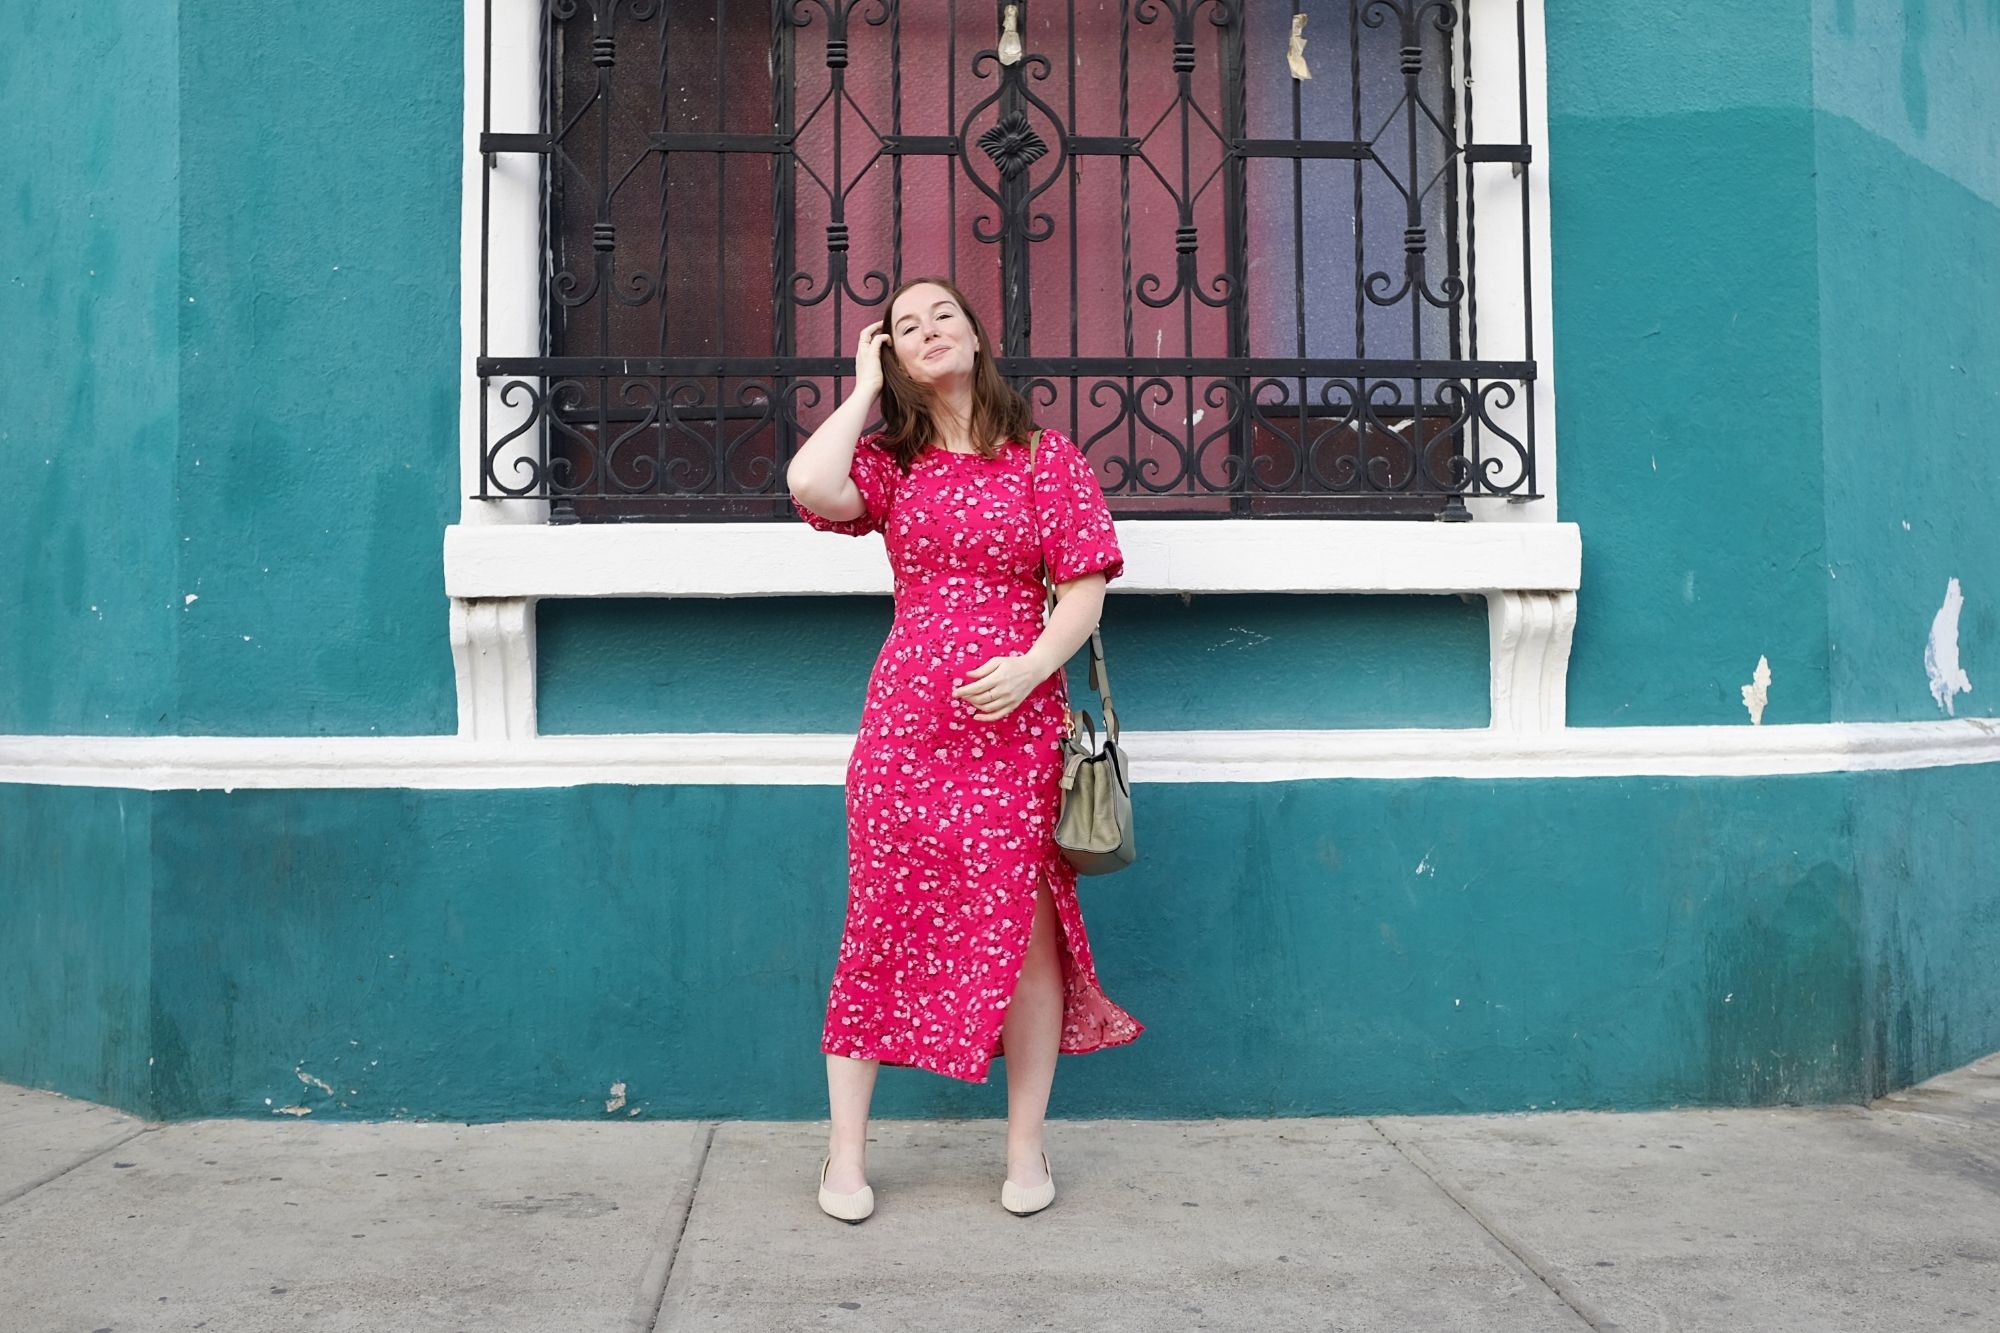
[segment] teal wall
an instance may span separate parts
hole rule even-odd
[[[1869,1092],[1879,1095],[1972,1059],[1975,1047],[2000,1048],[2000,1031],[1996,1031],[1995,959],[2000,956],[2000,864],[1986,835],[1965,835],[1965,830],[1990,827],[1996,792],[1963,770],[1941,769],[1882,774],[1869,784],[1869,797],[1852,808],[1857,878],[1866,886],[1865,993],[1869,1024]],[[1952,829],[1948,836],[1911,836],[1916,829]]]
[[[182,435],[178,470],[181,584],[200,598],[180,619],[176,704],[182,733],[307,734],[433,733],[457,730],[441,550],[443,525],[456,520],[463,4],[454,0],[382,7],[293,6],[280,21],[258,0],[181,0],[182,284]]]
[[[1150,1026],[1135,1045],[1064,1062],[1057,1114],[1183,1116],[1458,1111],[1853,1101],[2000,1048],[2000,827],[1984,817],[2000,797],[2000,764],[1912,772],[1752,778],[1150,784],[1140,792],[1145,858],[1130,872],[1083,882],[1085,912],[1108,991]],[[380,790],[125,793],[0,787],[6,826],[57,829],[5,863],[14,891],[0,897],[0,974],[9,995],[76,997],[65,1011],[39,1000],[0,1034],[0,1075],[173,1118],[310,1106],[319,1117],[597,1116],[613,1081],[646,1116],[823,1116],[825,1070],[816,1043],[845,901],[842,798],[838,787],[596,787],[488,792]],[[974,1086],[892,1069],[878,1103],[886,1115],[999,1114],[1005,1079]],[[127,842],[95,836],[121,819]]]
[[[456,728],[441,576],[441,528],[455,516],[462,6],[450,0],[369,16],[302,11],[274,24],[251,0],[183,0],[135,14],[19,6],[0,19],[0,105],[25,132],[0,217],[0,381],[17,475],[0,502],[1,733],[445,734]],[[1791,0],[1774,8],[1698,0],[1642,12],[1563,3],[1548,13],[1554,325],[1540,350],[1559,385],[1561,515],[1582,525],[1585,574],[1568,697],[1575,725],[1742,723],[1739,690],[1763,655],[1775,673],[1766,722],[1930,718],[1921,643],[1950,576],[1966,588],[1962,653],[1976,685],[2000,628],[1988,591],[1999,571],[1977,446],[2000,389],[1990,318],[1999,278],[1993,126],[2000,119],[2000,51],[1993,5]],[[1392,615],[1363,599],[1320,599],[1309,624],[1245,604],[1306,662],[1315,643],[1360,654],[1323,700],[1273,705],[1269,691],[1132,680],[1160,725],[1478,725],[1467,696],[1481,674],[1451,608]],[[682,630],[710,609],[548,612],[546,715],[555,730],[659,726],[661,666],[685,658]],[[775,630],[765,612],[722,625],[700,661],[667,668],[693,682],[763,654]],[[815,611],[845,625],[813,630],[843,671],[865,657],[864,611]],[[728,728],[751,725],[752,706],[724,690],[697,707]],[[1133,609],[1119,629],[1152,652],[1172,621]],[[1958,708],[1991,715],[1996,692],[1976,689]],[[795,677],[773,685],[797,698],[814,687]]]
[[[146,792],[21,786],[0,788],[0,1072],[5,1080],[77,1093],[133,1110],[152,1107],[152,887],[152,796]]]
[[[457,510],[461,4],[284,15],[242,0],[181,0],[142,10],[17,5],[0,16],[0,109],[18,129],[0,204],[0,392],[11,484],[0,489],[0,733],[423,734],[455,730],[440,535]],[[1691,2],[1640,10],[1558,3],[1548,13],[1554,317],[1562,517],[1582,525],[1585,575],[1568,698],[1574,725],[1743,723],[1739,687],[1770,659],[1770,722],[1934,718],[1921,652],[1948,578],[1964,584],[1962,714],[1993,716],[2000,553],[1985,435],[2000,400],[2000,5]],[[1298,783],[1150,788],[1145,870],[1085,886],[1109,984],[1153,1029],[1139,1045],[1066,1065],[1057,1110],[1074,1115],[1456,1110],[1854,1099],[2000,1047],[1992,810],[2000,768],[1700,781]],[[130,792],[0,788],[0,1075],[163,1115],[252,1114],[304,1098],[321,1115],[593,1115],[614,1080],[650,1115],[823,1113],[814,1040],[839,921],[841,801],[836,788],[600,788],[523,792]],[[1131,597],[1114,592],[1106,624],[1126,721],[1140,727],[1481,726],[1486,672],[1481,609],[1449,598]],[[549,731],[846,729],[887,608],[862,599],[544,605],[541,715]],[[890,1075],[882,1101],[892,1115],[996,1111],[1000,1091]]]
[[[1774,676],[1766,722],[1936,719],[1923,664],[1924,643],[1950,577],[1960,577],[1966,599],[1959,650],[1976,689],[1954,701],[1958,715],[1994,716],[1996,697],[1977,684],[1999,641],[2000,533],[1989,519],[1995,488],[1982,446],[2000,397],[2000,143],[2000,6],[1929,1],[1858,7],[1850,0],[1745,7],[1710,0],[1661,8],[1555,5],[1548,16],[1555,361],[1559,404],[1561,511],[1583,527],[1584,581],[1569,691],[1571,724],[1743,722],[1739,690],[1764,655]]]
[[[442,525],[456,518],[462,6],[451,0],[366,13],[306,8],[272,23],[270,7],[243,0],[184,0],[147,7],[11,6],[0,19],[0,109],[24,144],[10,159],[0,223],[0,383],[11,484],[0,489],[0,643],[0,733],[340,734],[453,732],[456,726],[441,560]]]
[[[1992,517],[2000,491],[1993,468],[1992,423],[2000,413],[2000,28],[2000,6],[1921,3],[1859,17],[1850,2],[1822,12],[1816,34],[1819,257],[1822,279],[1822,365],[1833,705],[1839,720],[1941,717],[1923,666],[1924,647],[1950,578],[1960,578],[1965,600],[1959,631],[1960,656],[1974,688],[1953,701],[1957,716],[2000,714],[2000,680],[1990,673],[2000,649],[2000,526]]]
[[[1107,662],[1121,719],[1140,718],[1146,730],[1413,726],[1482,728],[1490,721],[1486,608],[1483,598],[1221,594],[1192,597],[1124,595],[1108,598],[1102,623]],[[869,673],[893,617],[889,598],[815,597],[790,599],[544,601],[538,605],[539,725],[543,733],[709,731],[852,731],[857,725]],[[1070,664],[1071,701],[1098,717],[1097,697],[1088,687],[1086,648]]]
[[[1558,409],[1560,513],[1582,527],[1583,581],[1569,683],[1570,725],[1747,723],[1739,691],[1765,656],[1773,674],[1766,723],[1825,721],[1829,716],[1827,581],[1824,556],[1810,12],[1800,0],[1757,6],[1701,0],[1669,6],[1551,4],[1548,15],[1553,344]]]
[[[170,729],[175,673],[174,467],[179,434],[177,82],[171,57],[177,33],[173,6],[24,6],[0,8],[0,122],[9,126],[0,214],[0,462],[8,476],[0,491],[0,732],[139,733]]]

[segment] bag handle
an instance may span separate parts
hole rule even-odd
[[[1099,626],[1093,626],[1090,642],[1089,684],[1100,698],[1107,740],[1117,742],[1118,726],[1108,678],[1108,671]],[[1034,508],[1034,467],[1037,448],[1044,433],[1043,429],[1037,427],[1030,439],[1030,491],[1031,513],[1036,515],[1035,534],[1039,551],[1040,541],[1038,514]],[[1057,603],[1044,556],[1040,571],[1045,590],[1044,621],[1052,614]]]

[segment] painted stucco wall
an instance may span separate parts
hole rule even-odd
[[[1571,725],[1743,721],[1739,690],[1763,655],[1774,674],[1766,722],[1942,717],[1923,653],[1950,579],[1961,580],[1960,661],[1973,680],[1999,640],[2000,532],[1989,518],[1996,488],[1982,457],[2000,383],[2000,6],[1926,1],[1858,7],[1850,0],[1751,7],[1707,3],[1645,9],[1557,4],[1549,14],[1555,323],[1563,516],[1583,525],[1584,581],[1570,682]],[[1995,698],[1975,690],[1952,700],[1956,715],[1994,715]]]
[[[170,730],[175,684],[173,477],[179,429],[178,246],[176,16],[173,6],[59,8],[32,4],[0,9],[0,120],[9,126],[0,221],[0,447],[8,479],[0,491],[0,732],[142,733]]]
[[[83,15],[62,25],[34,6],[7,17],[8,98],[32,148],[4,222],[13,280],[5,285],[9,438],[50,460],[5,497],[7,653],[18,687],[0,696],[0,731],[447,733],[454,728],[439,532],[455,513],[460,8],[444,1],[371,19],[302,15],[270,25],[247,0],[187,0],[136,25]],[[1569,687],[1573,724],[1737,722],[1758,655],[1772,661],[1771,722],[1927,715],[1920,639],[1948,576],[1965,582],[1968,662],[1996,631],[1975,571],[1993,563],[1981,497],[1948,446],[1996,393],[1982,308],[1995,280],[1990,164],[1991,8],[1913,4],[1893,26],[1826,1],[1757,11],[1708,0],[1643,13],[1557,4],[1548,13],[1555,308],[1563,516],[1583,525],[1585,579]],[[548,672],[551,717],[659,713],[643,686],[570,710],[588,686],[563,677],[589,650],[583,614]],[[643,655],[670,647],[682,611],[624,612],[614,637]],[[1373,663],[1427,660],[1446,615],[1413,617]],[[1379,612],[1331,598],[1311,636],[1378,635]],[[1424,724],[1373,683],[1343,696],[1378,701],[1355,725]],[[1912,423],[1893,475],[1882,468],[1885,423]],[[1450,645],[1454,691],[1477,688],[1484,671]],[[1905,274],[1877,246],[1884,233],[1910,237]],[[832,649],[841,662],[866,652],[859,634]],[[77,107],[75,119],[35,114],[52,103]],[[742,628],[753,672],[758,622]]]
[[[153,1105],[152,839],[153,798],[148,792],[18,786],[0,788],[0,1080],[56,1089],[140,1111]]]
[[[304,6],[278,20],[256,0],[181,0],[182,414],[177,480],[180,592],[200,596],[179,622],[178,729],[187,734],[439,733],[457,728],[441,556],[442,527],[458,515],[456,462],[463,6],[456,0],[384,7]]]
[[[187,0],[135,9],[11,6],[0,17],[0,111],[17,130],[0,218],[0,388],[11,483],[0,490],[0,653],[10,687],[0,691],[0,733],[446,733],[456,728],[440,545],[443,525],[455,518],[461,9],[455,0],[371,12],[307,8],[272,23],[269,8],[241,0]]]
[[[1120,718],[1144,718],[1146,729],[1487,726],[1487,618],[1484,599],[1449,597],[1325,597],[1287,594],[1108,597],[1101,627]],[[682,731],[852,731],[857,726],[869,673],[894,614],[889,598],[817,597],[792,599],[547,601],[538,605],[539,727],[545,733]],[[1088,650],[1070,663],[1070,698],[1098,718],[1102,710],[1088,684]]]
[[[1943,715],[1923,659],[1933,623],[1953,578],[1961,582],[1956,649],[1971,693],[1946,692],[1956,716],[1995,716],[2000,704],[2000,543],[1992,424],[2000,418],[2000,3],[1946,4],[1917,0],[1896,7],[1820,2],[1815,27],[1818,247],[1822,292],[1821,374],[1826,445],[1827,553],[1834,708],[1837,720],[1934,718]]]
[[[1913,772],[1770,778],[1153,784],[1144,789],[1145,861],[1129,873],[1083,882],[1083,904],[1107,990],[1150,1027],[1135,1045],[1065,1061],[1056,1113],[1195,1116],[1852,1101],[2000,1047],[2000,985],[1987,961],[2000,949],[2000,827],[1982,816],[2000,796],[2000,765]],[[102,960],[71,972],[78,1005],[25,1011],[48,1030],[0,1032],[0,1075],[173,1117],[311,1109],[316,1117],[598,1116],[614,1081],[643,1115],[821,1116],[825,1068],[816,1043],[844,908],[841,795],[837,788],[684,787],[474,791],[125,792],[0,787],[0,817],[77,830],[124,810],[135,853],[76,834],[53,834],[9,874],[51,891],[0,898],[0,978],[43,971],[25,951],[117,924]],[[1005,1079],[977,1087],[892,1069],[882,1079],[883,1114],[995,1114]],[[105,985],[120,960],[136,992]]]
[[[1581,524],[1584,565],[1568,691],[1571,726],[1748,722],[1739,693],[1764,655],[1774,675],[1766,723],[1826,721],[1830,710],[1822,489],[1810,12],[1801,1],[1755,6],[1701,0],[1664,7],[1551,3],[1548,14],[1553,314],[1561,517]]]
[[[0,108],[27,131],[0,212],[0,432],[17,475],[0,499],[0,733],[448,733],[455,727],[439,541],[456,508],[460,6],[267,18],[246,0],[184,0],[139,16],[30,7],[0,15]],[[1831,0],[1758,10],[1698,0],[1640,11],[1550,4],[1551,184],[1563,517],[1582,524],[1585,570],[1569,696],[1575,726],[1745,722],[1737,688],[1769,657],[1772,722],[1937,717],[1921,654],[1948,578],[1963,583],[1961,714],[1992,715],[1996,546],[1983,434],[2000,394],[1991,312],[2000,308],[2000,9],[1905,3],[1892,21]],[[1085,886],[1108,986],[1153,1028],[1136,1047],[1066,1064],[1058,1113],[1190,1115],[1855,1099],[2000,1047],[1995,826],[2000,767],[1784,779],[1324,782],[1148,788],[1145,870]],[[614,1080],[643,1114],[822,1115],[817,1031],[841,908],[838,789],[661,787],[492,792],[123,792],[0,786],[0,1076],[162,1114],[597,1115]],[[1105,622],[1126,722],[1136,727],[1481,726],[1486,675],[1482,610],[1451,598],[1114,597]],[[549,731],[848,729],[887,607],[857,598],[750,604],[560,603],[541,608],[543,723]],[[1002,1091],[889,1075],[885,1114],[993,1113]]]

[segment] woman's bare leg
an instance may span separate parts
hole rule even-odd
[[[836,1193],[852,1193],[867,1184],[865,1154],[869,1111],[880,1062],[828,1054],[826,1058],[831,1126],[828,1154],[830,1162],[825,1180],[826,1187]]]
[[[1007,1178],[1019,1185],[1036,1185],[1047,1179],[1042,1160],[1044,1121],[1060,1046],[1063,1005],[1063,981],[1058,936],[1061,928],[1046,881],[1038,881],[1036,906],[1030,942],[1018,984],[1003,1021],[1002,1034],[1008,1091]]]

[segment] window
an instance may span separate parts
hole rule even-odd
[[[542,109],[534,133],[483,133],[483,151],[540,155],[540,331],[534,356],[479,354],[483,419],[477,495],[547,499],[555,521],[789,518],[783,462],[842,392],[857,334],[904,276],[952,273],[977,305],[1006,372],[1050,423],[1082,444],[1120,518],[1468,517],[1468,496],[1536,497],[1534,367],[1527,287],[1526,61],[1514,32],[1473,83],[1474,20],[1519,19],[1520,5],[1428,0],[1332,0],[1295,7],[1161,0],[1082,5],[961,0],[547,1],[535,57]],[[1504,215],[1499,263],[1477,235],[1496,198]],[[1302,80],[1289,59],[1295,11],[1305,14]]]

